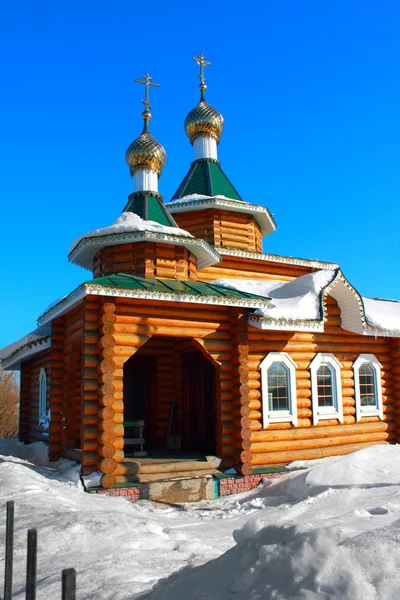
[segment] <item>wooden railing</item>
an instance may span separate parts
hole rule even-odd
[[[5,564],[4,591],[4,596],[3,600],[12,600],[13,563],[14,531],[14,501],[7,502],[6,517]],[[34,528],[27,531],[27,557],[26,580],[26,600],[36,600],[37,580],[37,530]],[[62,600],[76,600],[76,574],[75,569],[66,569],[62,571]]]

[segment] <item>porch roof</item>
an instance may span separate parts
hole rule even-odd
[[[139,277],[132,274],[118,273],[112,275],[94,279],[86,282],[86,284],[134,290],[142,290],[150,293],[154,292],[163,294],[170,293],[203,297],[209,297],[248,300],[258,300],[264,305],[268,305],[269,299],[265,296],[261,296],[248,292],[224,287],[217,284],[193,280],[151,279]]]

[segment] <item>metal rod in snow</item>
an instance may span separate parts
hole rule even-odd
[[[26,588],[26,600],[36,600],[36,589],[37,567],[37,529],[29,529],[28,532],[27,565]]]
[[[11,600],[12,596],[13,561],[14,524],[14,501],[8,501],[7,504],[6,533],[6,542],[5,565],[4,595],[4,600]]]
[[[76,573],[75,569],[71,568],[69,569],[64,569],[62,572],[62,600],[76,600]]]

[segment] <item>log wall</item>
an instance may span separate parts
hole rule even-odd
[[[141,242],[133,244],[123,244],[104,248],[98,251],[94,258],[93,273],[95,278],[101,277],[121,272],[128,273],[147,278],[163,278],[183,280],[192,279],[197,279],[197,258],[185,248],[181,246],[148,242]]]
[[[198,279],[202,281],[211,281],[220,278],[246,278],[275,280],[274,279],[289,281],[295,278],[320,269],[302,265],[292,265],[283,263],[223,255],[220,263],[199,271],[198,275]]]
[[[63,347],[63,367],[62,374],[63,380],[62,413],[61,443],[63,449],[73,448],[75,449],[80,448],[81,397],[82,347],[83,315],[83,303],[64,316]]]
[[[57,460],[62,455],[63,447],[61,431],[62,431],[63,415],[64,387],[64,342],[65,320],[64,316],[54,320],[52,324],[52,343],[50,351],[51,353],[51,376],[50,399],[51,418],[49,436],[49,452],[51,460]]]
[[[352,452],[372,443],[388,443],[396,440],[396,406],[394,382],[395,370],[392,366],[393,345],[391,339],[367,337],[346,332],[340,328],[340,310],[335,300],[328,298],[328,318],[325,328],[325,333],[293,333],[282,331],[262,331],[250,328],[249,333],[249,355],[248,359],[250,395],[251,441],[252,464],[257,467],[288,462],[299,459],[309,459]],[[262,420],[262,397],[260,363],[267,354],[273,352],[287,352],[297,365],[296,376],[298,427],[294,427],[291,423],[270,423],[267,429],[263,429]],[[318,351],[333,353],[342,365],[341,376],[343,403],[344,423],[340,424],[337,420],[320,420],[316,426],[312,426],[310,363]],[[375,355],[382,365],[382,387],[384,420],[374,417],[365,417],[356,423],[355,407],[353,363],[361,353],[370,353]]]
[[[100,340],[100,347],[112,347],[113,372],[105,383],[103,374],[103,384],[111,385],[109,393],[110,408],[114,409],[114,432],[116,436],[113,442],[115,452],[108,462],[100,461],[98,467],[104,474],[102,485],[108,487],[115,484],[115,476],[118,472],[117,465],[124,463],[123,440],[123,365],[137,351],[154,353],[155,348],[160,349],[159,373],[160,381],[164,382],[159,391],[158,402],[157,434],[164,440],[169,416],[170,404],[172,398],[178,401],[181,387],[178,373],[172,367],[177,355],[185,351],[185,339],[189,340],[193,338],[196,345],[209,355],[213,361],[219,365],[221,382],[221,396],[217,398],[217,422],[221,420],[222,403],[229,404],[232,400],[232,355],[230,325],[230,310],[225,307],[210,307],[147,301],[145,305],[138,300],[125,298],[116,298],[113,304],[115,321]],[[217,442],[217,451],[227,454],[228,448],[223,446],[220,437],[221,427],[217,424],[218,433]],[[174,348],[173,353],[169,354],[171,347],[170,342],[164,338],[171,338]],[[151,338],[150,346],[143,346]],[[176,386],[173,395],[170,388]]]
[[[21,371],[21,404],[20,425],[21,429],[20,436],[21,441],[29,442],[42,441],[48,442],[48,432],[39,423],[39,407],[40,371],[43,367],[46,371],[47,383],[47,404],[48,408],[50,404],[51,375],[51,357],[50,350],[46,349],[32,357],[29,361],[25,362]]]
[[[262,252],[262,240],[260,227],[252,215],[225,210],[213,209],[192,211],[184,213],[175,213],[174,217],[179,227],[191,233],[194,237],[203,239],[217,248],[222,247],[238,249],[257,252]]]

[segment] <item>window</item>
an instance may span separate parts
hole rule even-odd
[[[296,364],[286,353],[270,352],[260,364],[261,370],[262,389],[263,425],[264,428],[268,427],[270,422],[292,422],[296,427],[298,422],[297,415],[297,409],[295,380]]]
[[[39,424],[47,428],[48,426],[47,401],[47,381],[46,372],[44,368],[40,369],[39,382]]]
[[[332,353],[318,353],[310,364],[311,378],[313,421],[313,425],[317,424],[319,420],[328,419],[337,419],[343,423],[342,393],[341,388],[341,365]]]
[[[355,394],[356,404],[356,417],[357,421],[366,416],[378,416],[383,420],[383,411],[381,381],[381,365],[374,355],[368,354],[361,354],[356,360],[353,365],[354,373]]]

